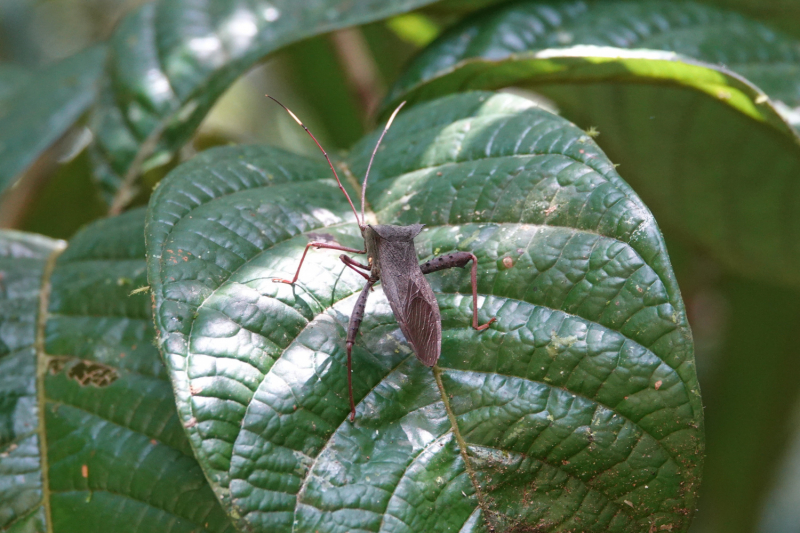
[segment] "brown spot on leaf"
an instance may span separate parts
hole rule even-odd
[[[88,465],[84,464],[81,467],[81,473],[83,478],[88,478],[89,472]]]
[[[70,367],[67,373],[67,377],[76,381],[82,386],[92,385],[100,388],[108,386],[118,379],[119,375],[116,369],[104,364],[92,361],[82,361]]]
[[[514,264],[512,258],[510,257],[504,257],[502,261],[503,265],[507,268],[512,268]]]
[[[106,387],[118,379],[119,375],[115,368],[98,362],[86,360],[81,360],[73,357],[63,356],[52,356],[48,363],[48,371],[51,375],[55,375],[65,370],[68,378],[76,381],[82,386],[92,385],[98,387]]]
[[[70,358],[68,357],[51,357],[48,363],[48,372],[53,375],[60,373],[66,365]]]
[[[191,428],[197,425],[197,419],[194,417],[193,417],[188,420],[188,421],[184,423],[184,427],[187,428]]]
[[[661,380],[659,380],[655,382],[654,386],[655,390],[659,390],[663,383],[663,381]]]

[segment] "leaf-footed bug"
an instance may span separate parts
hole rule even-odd
[[[473,314],[472,327],[481,332],[497,319],[492,317],[486,324],[479,325],[477,302],[477,257],[469,252],[453,252],[437,257],[419,265],[413,240],[422,230],[424,224],[415,224],[408,226],[367,224],[365,216],[365,196],[369,172],[381,142],[396,116],[405,103],[401,103],[391,115],[371,155],[362,185],[360,218],[327,153],[313,135],[294,113],[273,97],[266,95],[285,110],[311,137],[322,152],[327,161],[340,189],[345,196],[356,217],[365,245],[363,250],[317,241],[309,242],[305,248],[296,272],[291,280],[276,278],[272,281],[294,285],[296,281],[309,248],[338,250],[351,253],[368,255],[368,265],[364,265],[344,254],[340,255],[340,261],[366,279],[366,283],[357,300],[349,322],[346,341],[348,386],[351,411],[350,420],[355,421],[355,408],[352,389],[352,369],[351,352],[364,315],[366,302],[370,291],[376,282],[381,281],[385,294],[402,332],[413,348],[416,356],[424,365],[431,367],[435,365],[441,353],[441,321],[439,307],[434,294],[424,275],[433,272],[454,267],[463,267],[472,260],[471,279],[473,302]]]

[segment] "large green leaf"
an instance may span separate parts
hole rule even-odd
[[[184,0],[159,0],[145,5],[124,19],[111,39],[111,53],[104,87],[94,113],[93,126],[97,141],[93,151],[98,179],[114,209],[120,209],[130,198],[137,175],[145,167],[165,162],[187,141],[215,101],[231,83],[269,54],[284,46],[318,34],[385,18],[433,3],[438,0],[303,0],[255,0],[247,3],[215,0],[200,3]]]
[[[30,234],[0,233],[0,267],[3,283],[0,323],[0,374],[2,431],[0,441],[0,531],[163,532],[234,531],[194,459],[176,415],[170,384],[155,347],[147,294],[128,294],[145,280],[142,210],[95,224],[75,237],[59,257],[60,244]],[[39,309],[47,309],[46,317],[39,316]]]
[[[479,14],[448,32],[422,53],[392,91],[390,101],[424,99],[455,91],[513,85],[531,87],[556,101],[565,115],[579,124],[599,126],[601,143],[662,222],[710,250],[732,268],[749,275],[800,285],[800,246],[794,236],[800,226],[796,205],[800,199],[796,176],[800,175],[800,148],[793,108],[800,105],[800,44],[739,15],[685,2],[619,2],[589,3],[580,1],[549,4],[519,1],[499,10]]]
[[[152,196],[146,227],[149,279],[153,289],[160,344],[175,387],[178,410],[198,459],[226,508],[242,528],[263,532],[426,531],[647,531],[651,526],[685,532],[693,513],[703,451],[702,414],[690,332],[663,241],[652,216],[589,137],[564,120],[514,96],[471,92],[439,100],[399,115],[376,159],[368,199],[379,222],[428,225],[416,240],[421,260],[452,250],[471,250],[479,257],[480,319],[496,316],[499,320],[483,333],[470,329],[469,271],[454,270],[429,276],[443,314],[442,357],[433,371],[419,363],[404,340],[379,285],[370,297],[353,356],[356,422],[348,422],[344,332],[363,280],[336,260],[338,252],[310,251],[296,287],[271,282],[272,277],[291,275],[309,239],[333,239],[348,247],[362,244],[353,215],[320,157],[309,159],[264,146],[211,149],[173,171]],[[364,171],[376,134],[366,137],[339,166],[351,182]]]
[[[31,74],[22,74],[16,69],[6,67],[0,74],[0,193],[13,184],[15,178],[31,164],[41,153],[66,132],[87,108],[93,103],[96,91],[96,84],[100,76],[105,55],[105,47],[94,47]]]

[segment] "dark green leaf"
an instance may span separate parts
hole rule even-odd
[[[56,262],[56,242],[25,235],[26,244],[33,240],[39,251],[29,245],[22,250],[18,234],[2,234],[3,263],[4,300],[0,337],[7,348],[0,358],[3,392],[0,467],[0,528],[4,531],[159,532],[234,531],[199,469],[176,415],[170,383],[154,346],[148,294],[129,294],[145,282],[142,210],[92,225],[77,235]],[[37,332],[36,320],[41,300],[48,309],[46,321]]]
[[[284,46],[318,34],[385,18],[433,3],[438,0],[357,0],[346,2],[338,0],[276,0],[245,3],[220,0],[199,3],[182,0],[160,0],[145,5],[124,19],[111,39],[111,55],[104,88],[94,113],[93,128],[98,140],[94,149],[97,176],[109,200],[118,208],[130,200],[130,190],[143,164],[150,165],[168,161],[173,153],[187,141],[215,101],[232,82],[269,54]]]
[[[363,279],[335,260],[339,252],[310,251],[296,287],[272,282],[273,276],[290,277],[309,239],[333,239],[345,246],[362,245],[354,217],[321,158],[309,159],[267,147],[214,148],[179,167],[161,184],[151,200],[146,228],[149,279],[154,291],[157,328],[176,392],[179,414],[212,485],[241,527],[263,532],[426,531],[646,531],[653,525],[684,532],[693,513],[703,448],[702,415],[690,330],[661,236],[648,210],[618,175],[594,142],[571,124],[515,96],[471,93],[435,101],[400,115],[378,154],[367,199],[380,223],[426,223],[417,241],[420,260],[453,250],[472,250],[479,259],[480,318],[499,320],[483,333],[470,329],[469,271],[449,271],[429,276],[444,317],[442,357],[433,372],[419,363],[406,343],[378,284],[370,299],[353,354],[357,422],[348,422],[345,329]],[[364,172],[376,133],[360,142],[340,166],[350,185]]]
[[[517,2],[504,9],[479,14],[455,28],[431,45],[412,65],[391,94],[391,100],[429,98],[458,90],[519,85],[531,87],[556,101],[566,116],[583,126],[598,126],[601,143],[662,222],[707,248],[734,269],[747,274],[800,285],[800,248],[793,237],[800,225],[796,208],[800,193],[794,185],[800,172],[800,141],[790,122],[798,122],[791,108],[800,105],[800,44],[741,16],[688,2],[567,2],[556,4]]]
[[[105,47],[94,47],[34,73],[25,76],[24,81],[18,81],[19,75],[14,76],[17,80],[9,91],[4,79],[0,88],[0,193],[13,184],[15,178],[31,164],[41,153],[66,132],[94,100],[96,86],[105,57]]]
[[[49,256],[64,246],[62,242],[20,232],[6,231],[0,233],[0,531],[45,531],[45,514],[42,504],[42,486],[37,411],[37,360],[34,346],[36,335],[36,322],[42,278]]]

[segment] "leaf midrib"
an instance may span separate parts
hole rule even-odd
[[[42,499],[45,512],[46,529],[48,533],[53,533],[52,515],[50,500],[50,489],[47,436],[45,414],[46,397],[45,384],[45,377],[47,373],[48,359],[45,349],[45,333],[52,286],[51,280],[58,258],[68,246],[64,241],[58,241],[48,257],[43,271],[37,316],[35,342],[37,403],[39,407],[37,411],[40,459],[40,467],[42,475]]]

